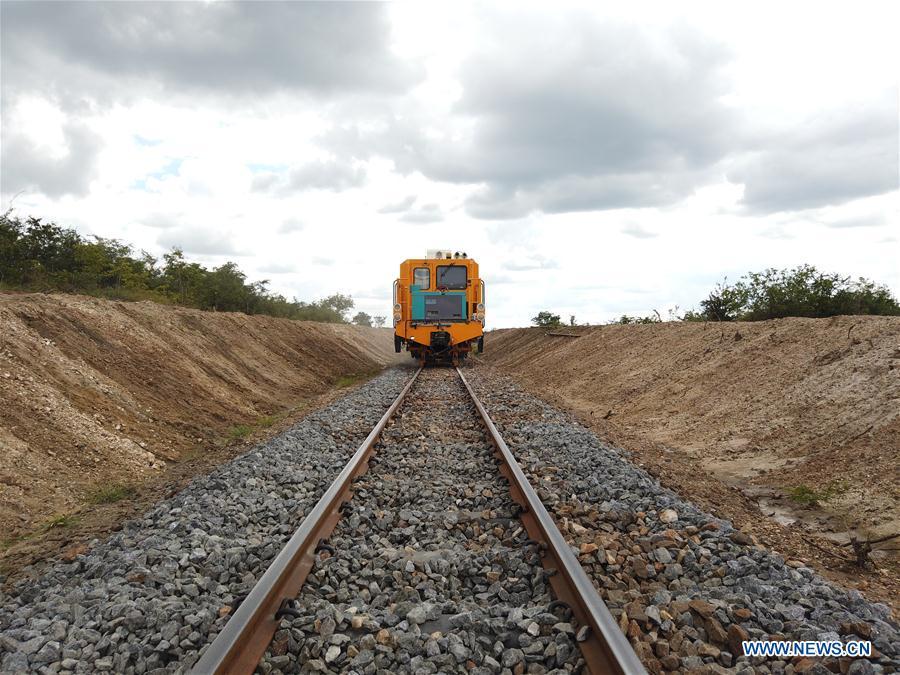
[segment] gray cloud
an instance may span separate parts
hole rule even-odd
[[[268,172],[255,175],[251,181],[251,190],[257,192],[268,192],[277,188],[283,179],[279,174]]]
[[[297,268],[294,264],[286,263],[270,263],[259,268],[259,271],[266,274],[285,274],[297,272]]]
[[[405,222],[420,224],[439,222],[443,220],[443,215],[438,204],[430,203],[419,206],[406,212],[400,219]]]
[[[589,177],[567,176],[556,179],[548,179],[537,184],[515,187],[499,184],[477,190],[467,199],[467,212],[476,217],[486,219],[503,219],[522,218],[533,212],[560,213],[624,208],[661,206],[673,203],[688,195],[693,187],[701,182],[701,177],[694,173],[672,174],[664,180],[652,173],[630,174]]]
[[[469,213],[480,218],[509,219],[535,212],[547,213],[664,205],[679,201],[708,180],[716,164],[728,154],[739,131],[739,118],[720,101],[728,89],[723,70],[731,56],[710,38],[678,25],[661,34],[650,34],[630,24],[602,22],[579,13],[570,13],[538,26],[547,19],[507,15],[494,19],[495,46],[470,58],[460,74],[463,93],[441,138],[426,137],[421,129],[433,125],[430,119],[415,120],[410,114],[384,119],[378,131],[367,131],[352,125],[335,129],[321,140],[329,147],[352,156],[388,155],[402,174],[417,171],[434,180],[481,186],[466,203]]]
[[[658,233],[647,229],[636,223],[630,223],[621,229],[622,233],[636,238],[643,239],[654,238],[658,236]]]
[[[841,229],[847,228],[870,227],[878,227],[886,225],[888,221],[885,213],[869,213],[857,216],[838,218],[823,222],[826,227]]]
[[[409,223],[420,224],[425,224],[439,222],[445,218],[438,204],[434,203],[430,203],[414,206],[417,199],[416,195],[410,195],[398,202],[387,204],[377,211],[382,214],[393,214],[402,213],[398,220]]]
[[[365,158],[375,155],[391,158],[400,174],[419,172],[433,180],[474,186],[465,206],[473,217],[498,220],[518,219],[533,214],[668,206],[682,201],[699,187],[720,181],[723,174],[745,185],[744,210],[755,213],[808,209],[881,193],[898,188],[898,116],[896,87],[876,101],[820,111],[801,127],[791,121],[766,131],[746,111],[725,104],[734,87],[727,74],[732,55],[720,42],[680,23],[656,30],[570,12],[548,19],[502,13],[484,19],[489,46],[469,58],[459,74],[463,93],[449,115],[436,121],[431,113],[406,109],[380,115],[376,123],[339,125],[321,138],[322,144],[343,156]]]
[[[327,190],[338,192],[362,186],[365,182],[366,172],[364,168],[332,160],[324,161],[319,160],[295,167],[284,173],[265,173],[254,177],[251,184],[251,189],[258,192],[267,192],[280,196],[287,196],[294,193],[312,189]]]
[[[378,210],[378,213],[387,214],[398,213],[406,211],[416,202],[416,195],[410,195],[398,202],[385,205]]]
[[[3,86],[9,92],[35,91],[54,95],[66,104],[86,99],[108,102],[139,93],[140,86],[173,94],[213,93],[231,96],[296,90],[325,96],[344,91],[401,93],[423,76],[422,66],[398,60],[390,51],[390,27],[385,6],[373,3],[315,3],[281,2],[253,3],[85,2],[34,2],[2,3],[2,36]]]
[[[147,215],[140,219],[139,222],[142,226],[158,229],[167,229],[180,226],[183,221],[183,216],[170,213],[159,212],[155,212]]]
[[[317,161],[290,170],[286,187],[291,191],[311,189],[323,189],[335,191],[340,191],[355,187],[360,187],[365,181],[366,173],[363,168],[351,166],[331,161]]]
[[[39,191],[51,197],[58,197],[66,194],[84,195],[89,192],[90,184],[96,174],[96,162],[101,146],[101,140],[88,127],[70,121],[63,126],[63,134],[68,153],[60,158],[48,157],[47,152],[25,136],[10,130],[5,122],[0,140],[0,184],[5,195],[23,191]]]
[[[733,169],[728,172],[728,180],[745,185],[742,203],[745,210],[752,213],[766,213],[801,210],[839,204],[855,199],[884,193],[898,188],[900,181],[898,158],[898,93],[896,88],[877,99],[838,111],[825,111],[791,130],[758,139],[755,151],[736,161]]]
[[[159,245],[166,248],[178,247],[188,254],[203,255],[243,255],[233,243],[229,234],[213,228],[204,226],[196,227],[183,227],[176,230],[172,229],[163,231],[156,240]]]

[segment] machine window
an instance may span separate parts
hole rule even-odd
[[[436,277],[436,288],[445,288],[451,290],[465,290],[467,281],[467,268],[463,265],[450,265],[446,266],[438,266]]]
[[[420,289],[428,289],[430,285],[430,270],[426,267],[414,268],[414,277],[413,286]]]

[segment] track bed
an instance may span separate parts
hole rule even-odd
[[[529,541],[479,416],[454,370],[448,369],[425,370],[379,441],[368,472],[356,481],[354,495],[328,543],[335,553],[323,550],[297,601],[300,616],[278,632],[260,668],[264,672],[273,666],[287,672],[316,672],[324,669],[381,670],[404,673],[454,672],[491,673],[503,666],[521,672],[580,671],[583,663],[567,608],[551,606],[553,599],[536,546]]]

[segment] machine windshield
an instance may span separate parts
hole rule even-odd
[[[467,276],[467,268],[463,265],[450,265],[446,266],[437,266],[436,282],[435,286],[439,289],[458,290],[463,290],[466,288]]]

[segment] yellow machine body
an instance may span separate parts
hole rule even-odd
[[[405,349],[422,362],[446,362],[457,364],[477,345],[483,351],[483,336],[485,317],[485,286],[479,275],[478,263],[459,252],[429,251],[427,258],[409,259],[401,262],[399,277],[394,283],[393,321],[395,333],[395,350],[399,352]]]

